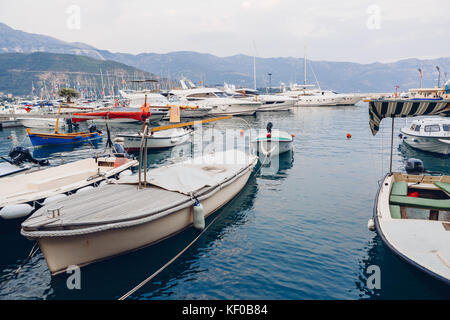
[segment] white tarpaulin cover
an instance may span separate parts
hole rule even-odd
[[[171,191],[179,192],[187,195],[204,187],[217,185],[228,178],[233,176],[253,162],[257,157],[238,150],[229,150],[224,152],[217,152],[213,154],[198,157],[176,164],[149,170],[147,173],[147,182],[152,185]],[[138,183],[138,175],[121,178],[119,183]]]

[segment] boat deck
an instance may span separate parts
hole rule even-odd
[[[191,201],[190,197],[177,192],[168,191],[157,187],[152,186],[138,190],[137,185],[125,184],[119,185],[105,185],[90,191],[90,192],[72,196],[66,199],[60,201],[56,201],[50,205],[39,210],[24,222],[21,226],[26,230],[50,230],[75,229],[78,227],[101,225],[131,220],[153,215],[166,210],[179,204],[181,204]],[[49,211],[60,208],[60,216],[53,217]]]

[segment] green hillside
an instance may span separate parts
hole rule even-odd
[[[8,53],[0,54],[0,92],[16,95],[31,95],[33,86],[35,88],[34,94],[38,96],[41,94],[41,89],[47,95],[52,96],[57,89],[63,87],[71,87],[83,92],[94,92],[101,93],[104,87],[106,95],[110,94],[112,86],[116,94],[118,89],[127,86],[131,88],[134,86],[129,80],[157,78],[152,74],[117,62],[105,60],[98,60],[84,56],[68,54],[60,54],[40,52],[30,54],[16,53]]]

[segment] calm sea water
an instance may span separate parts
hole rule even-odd
[[[450,289],[402,261],[386,248],[376,234],[367,230],[367,221],[372,215],[374,199],[379,182],[389,168],[390,120],[384,120],[377,136],[373,138],[369,129],[367,104],[357,106],[330,108],[299,108],[292,112],[263,113],[240,120],[227,120],[215,126],[221,130],[228,128],[239,129],[247,126],[263,129],[270,120],[278,128],[295,134],[294,152],[281,156],[279,171],[272,175],[256,172],[242,191],[235,199],[207,220],[214,222],[198,241],[183,255],[154,279],[133,295],[131,299],[433,299],[450,298]],[[51,277],[42,253],[38,252],[15,277],[10,275],[26,260],[33,243],[20,235],[18,222],[0,221],[0,298],[5,299],[114,299],[123,295],[161,267],[194,239],[199,231],[189,230],[154,246],[81,268],[81,290],[68,290],[66,284],[68,274]],[[399,138],[394,138],[394,170],[403,171],[406,159],[413,157],[423,159],[426,169],[450,173],[449,159],[415,151],[400,144]],[[104,141],[94,146],[86,145],[64,150],[57,149],[35,150],[35,157],[49,156],[53,164],[90,157],[103,149]],[[6,155],[13,145],[31,146],[23,128],[0,130],[0,155]],[[189,145],[177,147],[177,152],[167,151],[149,153],[149,164],[154,167],[177,161],[191,149]],[[367,268],[372,265],[380,266],[381,273],[381,289],[370,290],[366,283],[368,277]],[[396,131],[405,124],[405,119],[396,120]],[[347,133],[353,134],[351,139],[346,138]]]

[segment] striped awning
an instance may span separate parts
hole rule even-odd
[[[450,100],[442,100],[438,101],[434,100],[423,100],[419,101],[407,100],[381,100],[377,101],[369,101],[369,122],[372,133],[374,136],[378,132],[381,120],[384,118],[407,117],[425,115],[435,115],[442,114],[450,110]]]

